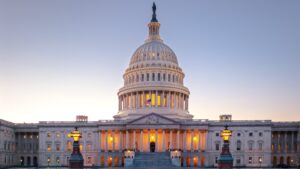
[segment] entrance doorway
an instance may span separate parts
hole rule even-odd
[[[155,142],[153,141],[151,142],[150,143],[150,152],[155,152]]]

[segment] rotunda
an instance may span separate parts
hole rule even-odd
[[[156,7],[154,3],[152,8],[153,12],[151,21],[148,25],[149,30],[149,34],[144,44],[137,48],[131,58],[130,63],[123,76],[124,86],[120,88],[118,93],[119,101],[119,110],[118,114],[114,116],[114,120],[126,120],[135,119],[150,113],[156,113],[169,118],[178,119],[192,119],[193,117],[188,110],[188,101],[190,92],[187,87],[184,86],[184,74],[178,63],[176,55],[171,48],[166,45],[160,37],[159,32],[160,24],[156,17]]]

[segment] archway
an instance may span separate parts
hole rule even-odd
[[[195,156],[193,158],[193,166],[196,167],[197,167],[198,163],[198,158],[199,157]]]
[[[280,165],[284,164],[284,157],[282,155],[280,158]]]
[[[113,160],[111,156],[110,155],[107,159],[107,165],[108,167],[112,167],[112,164]]]
[[[39,166],[38,165],[38,161],[36,156],[34,156],[33,161],[34,168],[35,167]]]
[[[20,165],[23,166],[24,166],[24,158],[25,157],[21,156],[20,161]]]
[[[191,159],[188,155],[186,158],[186,165],[187,167],[191,167]]]
[[[275,155],[273,158],[273,166],[277,166],[277,157]]]
[[[202,157],[201,160],[201,167],[204,167],[205,165],[205,159],[206,161],[205,157]]]
[[[120,157],[116,156],[114,158],[114,167],[118,167],[119,165],[119,158]]]
[[[155,146],[156,146],[154,141],[153,141],[151,142],[150,143],[150,152],[155,152]]]
[[[30,166],[31,164],[31,157],[29,156],[27,156],[27,166]]]
[[[291,157],[289,155],[286,160],[288,161],[286,161],[288,166],[292,165],[291,164]]]
[[[103,167],[105,166],[105,160],[104,156],[101,156],[100,159],[100,166]]]

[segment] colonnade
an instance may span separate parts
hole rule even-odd
[[[163,152],[172,149],[179,149],[185,152],[185,151],[198,152],[206,150],[206,143],[207,131],[198,129],[190,130],[168,129],[132,129],[128,130],[106,130],[100,131],[99,138],[100,136],[99,143],[101,152],[110,152],[121,151],[125,149],[135,150],[141,152],[150,152],[150,143],[155,143],[155,152]]]
[[[136,109],[150,107],[165,107],[175,109],[179,109],[188,111],[188,99],[189,99],[188,95],[179,92],[169,91],[159,91],[155,90],[157,91],[149,91],[133,92],[124,94],[119,96],[119,111],[131,109]]]

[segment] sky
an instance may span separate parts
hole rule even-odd
[[[152,11],[152,0],[131,0],[125,1],[107,0],[91,1],[69,0],[62,1],[58,0],[31,1],[0,0],[0,119],[21,123],[25,122],[54,121],[74,121],[76,115],[87,115],[90,121],[110,119],[118,112],[118,101],[117,92],[123,84],[122,76],[129,64],[130,59],[135,50],[144,43],[148,33],[147,25],[151,19]],[[165,43],[171,47],[176,54],[180,65],[186,75],[184,82],[191,92],[189,110],[195,119],[206,119],[217,120],[220,114],[232,114],[234,120],[262,120],[285,121],[300,121],[300,0],[269,0],[219,1],[209,0],[205,1],[195,0],[184,1],[176,0],[156,0],[158,21],[161,23],[160,34]]]

